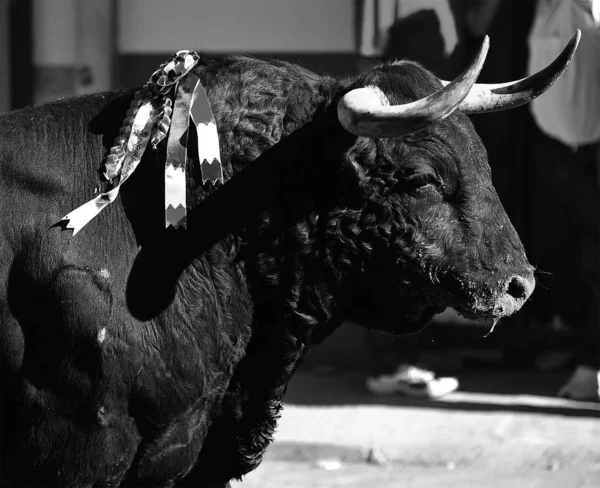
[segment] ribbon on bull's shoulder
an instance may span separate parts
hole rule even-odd
[[[192,126],[197,132],[198,153],[203,185],[209,180],[213,184],[224,182],[219,150],[219,143],[216,125],[205,91],[196,75],[190,72],[198,62],[199,57],[194,51],[180,51],[155,71],[146,85],[136,93],[119,134],[105,159],[104,175],[112,186],[110,190],[103,193],[64,216],[59,222],[65,229],[72,229],[74,235],[105,208],[116,199],[121,185],[129,178],[140,162],[149,143],[154,149],[167,136],[167,159],[165,165],[165,227],[186,227],[186,172],[188,136]]]
[[[172,226],[176,228],[186,225],[186,172],[187,151],[191,127],[196,127],[198,151],[198,161],[200,165],[203,185],[208,181],[215,185],[218,181],[223,183],[223,174],[220,160],[219,141],[215,121],[205,92],[197,75],[191,74],[178,85],[169,135],[167,145],[167,156],[165,168],[165,228]],[[189,124],[190,117],[194,125]]]
[[[109,157],[115,156],[107,160],[105,175],[114,175],[113,178],[118,178],[118,182],[108,191],[101,194],[64,216],[59,222],[66,222],[65,228],[73,230],[73,236],[78,232],[107,206],[115,200],[118,195],[121,186],[135,170],[138,165],[147,146],[154,123],[155,110],[151,101],[145,101],[140,107],[135,109],[136,113],[130,127],[121,132],[129,132],[124,144],[115,144]]]
[[[220,157],[219,142],[216,124],[205,90],[198,80],[193,93],[193,101],[190,115],[196,129],[198,149],[198,156],[202,177],[202,183],[204,184],[208,181],[215,185],[217,181],[224,183],[224,179]]]

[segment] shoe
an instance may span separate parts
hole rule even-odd
[[[453,377],[436,377],[434,373],[412,365],[403,364],[399,366],[394,374],[367,378],[366,383],[366,387],[371,393],[379,395],[387,395],[396,393],[400,393],[408,396],[424,398],[438,398],[454,391],[458,388],[459,384],[458,380]]]
[[[559,389],[558,396],[581,401],[600,401],[600,371],[587,366],[578,366],[570,379]]]

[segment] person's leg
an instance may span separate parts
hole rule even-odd
[[[583,287],[582,297],[585,301],[584,316],[581,322],[581,339],[577,356],[578,365],[572,376],[559,391],[559,395],[581,400],[592,399],[600,399],[600,288],[599,284],[600,268],[600,187],[598,183],[598,144],[581,147],[574,156],[575,172],[581,172],[576,182],[571,183],[578,189],[572,200],[573,208],[573,220],[579,239],[579,248],[576,253],[577,259],[575,268],[580,282]]]
[[[593,295],[590,303],[587,326],[584,332],[584,339],[580,348],[578,358],[581,365],[600,371],[600,290],[598,286],[598,282],[596,282],[592,290]]]
[[[581,195],[589,192],[580,190],[584,175],[579,172],[579,167],[572,149],[536,130],[534,134],[533,152],[535,172],[533,206],[532,231],[530,259],[536,270],[537,285],[530,306],[535,309],[535,314],[540,323],[550,323],[555,315],[559,315],[571,325],[575,326],[584,319],[584,311],[588,306],[580,300],[585,294],[579,271],[580,263],[579,255],[582,232],[580,200],[586,200]]]
[[[589,304],[587,318],[584,331],[584,339],[579,357],[581,364],[600,371],[600,188],[598,175],[600,154],[600,142],[583,148],[581,164],[587,168],[586,179],[589,196],[581,204],[583,217],[581,224],[584,230],[584,236],[581,257],[581,266],[589,296]]]

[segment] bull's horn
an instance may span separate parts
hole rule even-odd
[[[566,69],[573,57],[578,45],[582,33],[578,30],[561,53],[552,63],[542,70],[528,77],[515,81],[497,84],[475,84],[470,92],[459,107],[464,113],[476,113],[500,111],[517,107],[533,100],[550,88]],[[442,80],[442,84],[450,86],[450,82]]]
[[[384,94],[378,88],[371,86],[352,90],[345,95],[338,104],[338,117],[343,127],[350,132],[359,136],[382,138],[398,137],[419,130],[435,121],[445,118],[458,108],[471,89],[483,65],[489,46],[489,39],[486,35],[478,55],[469,67],[457,78],[451,82],[444,88],[424,98],[405,104],[390,106]]]

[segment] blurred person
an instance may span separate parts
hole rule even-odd
[[[453,79],[465,66],[462,38],[461,3],[455,0],[363,0],[360,6],[360,39],[358,65],[358,71],[369,69],[385,60],[405,59],[418,62],[442,79]],[[435,398],[443,396],[456,390],[460,385],[455,377],[439,377],[432,371],[417,365],[419,355],[418,335],[395,338],[376,333],[369,333],[366,340],[374,361],[371,368],[371,376],[366,381],[367,390],[375,394],[386,394],[399,393],[409,396]]]
[[[534,138],[533,155],[535,170],[535,203],[533,224],[532,261],[543,274],[538,277],[540,281],[546,280],[546,285],[539,288],[534,299],[536,313],[541,321],[550,322],[558,316],[568,324],[581,327],[582,336],[577,358],[578,364],[571,377],[558,391],[558,395],[578,400],[600,400],[600,291],[599,287],[600,255],[600,0],[538,0],[534,22],[529,39],[530,50],[529,73],[533,72],[561,50],[560,43],[569,38],[578,27],[583,32],[580,44],[569,69],[550,91],[529,105],[537,128]]]
[[[363,0],[359,8],[360,30],[358,68],[360,72],[386,60],[406,59],[418,62],[441,78],[452,79],[464,68],[460,4],[458,0]]]

